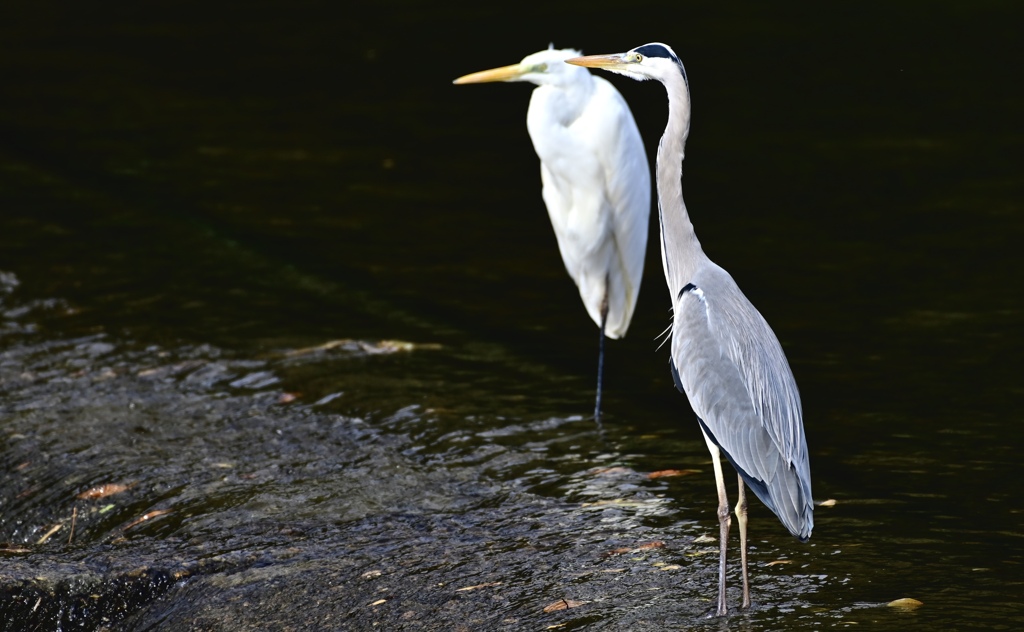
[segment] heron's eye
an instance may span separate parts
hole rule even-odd
[[[639,53],[634,53],[633,57],[633,61],[637,63],[643,62],[642,61],[644,56]]]

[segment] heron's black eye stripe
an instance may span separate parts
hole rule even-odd
[[[636,54],[651,57],[659,57],[669,59],[678,63],[678,59],[663,46],[656,44],[650,44],[641,47],[635,50]]]
[[[661,44],[651,43],[633,50],[635,54],[652,58],[661,58],[668,59],[676,63],[679,68],[684,80],[689,85],[684,66],[677,56],[665,46]]]

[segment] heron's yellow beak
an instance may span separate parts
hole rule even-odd
[[[514,80],[533,69],[532,67],[524,66],[520,63],[511,65],[477,72],[465,75],[454,80],[453,84],[461,84],[476,83],[510,81]]]
[[[621,54],[608,54],[604,55],[594,55],[577,57],[565,60],[566,63],[579,66],[609,70],[620,70],[626,65]]]

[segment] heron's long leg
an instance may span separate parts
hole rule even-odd
[[[738,475],[738,501],[735,507],[735,512],[738,524],[740,537],[741,561],[743,589],[743,598],[742,607],[747,609],[750,605],[750,597],[747,562],[747,502],[744,482],[741,476]]]
[[[726,556],[728,536],[731,522],[730,510],[722,468],[720,450],[716,444],[705,433],[704,435],[707,445],[712,457],[719,502],[717,513],[720,527],[719,589],[717,611],[718,616],[723,616],[727,614],[726,594]]]
[[[601,323],[599,335],[599,353],[597,383],[597,389],[595,407],[595,420],[599,425],[601,420],[601,409],[603,378],[603,370],[605,350],[605,332],[608,310],[608,305],[607,290],[601,306]]]

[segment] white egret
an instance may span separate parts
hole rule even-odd
[[[651,188],[649,164],[638,128],[624,99],[608,81],[580,67],[564,64],[564,60],[581,55],[578,50],[549,48],[525,57],[520,63],[466,75],[455,80],[455,84],[503,81],[535,83],[527,114],[527,129],[541,164],[542,193],[566,269],[577,286],[587,312],[600,329],[595,418],[600,421],[605,337],[617,339],[625,335],[633,315],[643,272],[649,220]]]
[[[658,149],[656,169],[663,266],[673,306],[670,367],[677,388],[685,393],[696,415],[713,460],[719,503],[720,540],[718,614],[726,615],[725,578],[727,540],[731,520],[720,456],[723,452],[738,472],[738,502],[735,509],[740,535],[744,608],[750,603],[747,563],[747,511],[745,483],[777,516],[785,527],[803,542],[809,538],[814,524],[808,452],[803,427],[801,402],[795,379],[780,343],[767,322],[744,295],[730,275],[706,256],[697,238],[683,201],[681,181],[684,147],[690,124],[690,93],[684,65],[668,45],[653,42],[621,54],[588,56],[567,60],[571,64],[607,70],[639,80],[656,79],[665,85],[669,102],[668,122]]]

